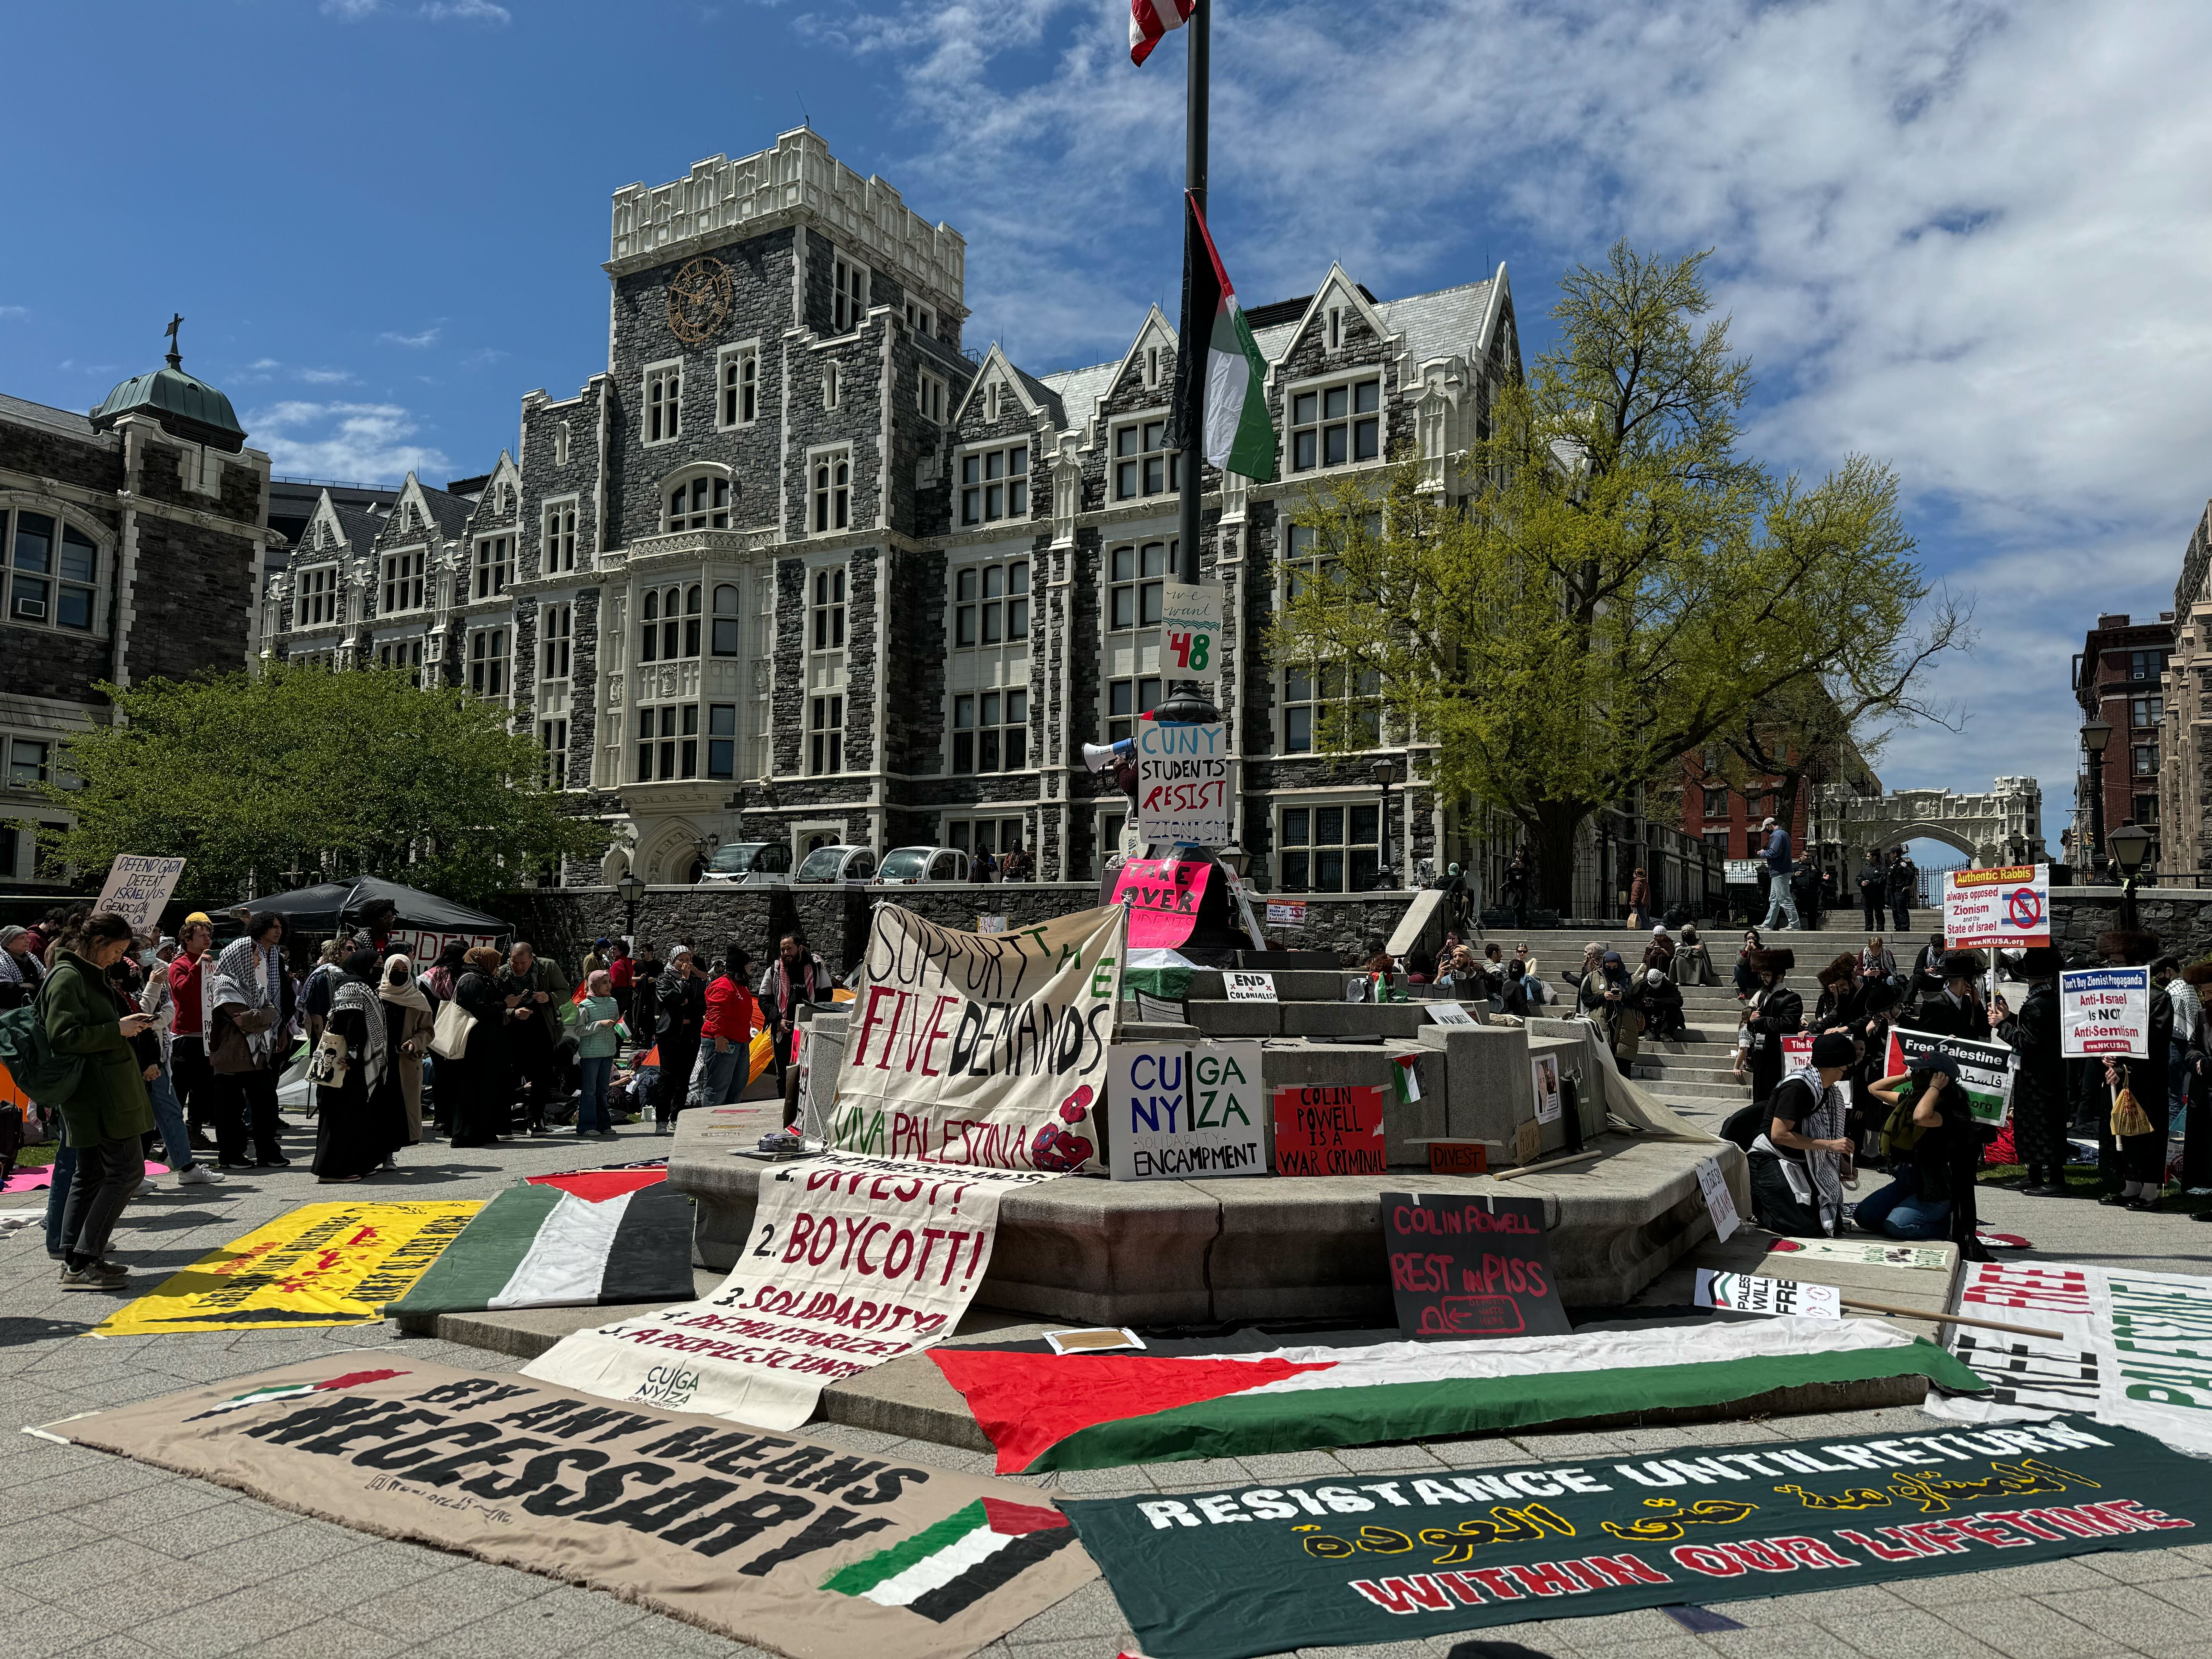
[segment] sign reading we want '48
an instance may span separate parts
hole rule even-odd
[[[1121,988],[1127,910],[1117,905],[999,934],[966,933],[940,927],[895,904],[876,907],[827,1124],[831,1147],[874,1155],[988,1168],[1069,1172],[1091,1163],[1098,1150],[1097,1116],[1104,1103],[1107,1054]]]

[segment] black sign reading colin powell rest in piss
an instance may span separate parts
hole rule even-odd
[[[1417,1339],[1445,1340],[1566,1334],[1569,1329],[1543,1228],[1545,1206],[1538,1200],[1384,1193],[1380,1195],[1392,1287],[1401,1332]]]

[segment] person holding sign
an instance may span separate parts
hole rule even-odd
[[[2154,1208],[2163,1190],[2167,1123],[2166,1071],[2173,1017],[2171,999],[2154,994],[2149,999],[2146,1055],[2120,1060],[2113,1068],[2118,1080],[2106,1078],[2107,1067],[2091,1060],[2078,1066],[2075,1107],[2077,1118],[2088,1116],[2098,1127],[2100,1176],[2114,1186],[2099,1201],[2137,1209]],[[2100,935],[2096,950],[2112,966],[2145,967],[2162,954],[2158,935],[2138,929],[2115,929]],[[2148,1127],[2142,1133],[2118,1135],[2113,1126],[2113,1109],[2122,1088],[2133,1097]]]
[[[2064,1170],[2071,1154],[2067,1134],[2071,1123],[2065,1064],[2061,1046],[2061,1010],[2057,976],[2064,965],[2062,954],[2051,946],[2039,946],[2025,951],[2015,964],[2015,973],[2030,986],[2019,1011],[2013,1045],[2020,1058],[2014,1093],[2013,1120],[2015,1145],[2026,1170],[2021,1193],[2033,1197],[2067,1197]],[[2207,977],[2212,980],[2212,964],[2207,964]]]
[[[1929,1054],[1913,1072],[1887,1077],[1871,1085],[1870,1094],[1890,1109],[1885,1133],[1892,1179],[1889,1184],[1857,1205],[1850,1218],[1858,1229],[1899,1240],[1928,1240],[1947,1237],[1956,1182],[1961,1171],[1971,1182],[1979,1145],[1965,1098],[1959,1090],[1956,1062],[1942,1054]]]

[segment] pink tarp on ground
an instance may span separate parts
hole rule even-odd
[[[49,1189],[52,1185],[48,1166],[40,1166],[33,1169],[21,1170],[10,1176],[0,1188],[0,1191],[12,1193]],[[149,1176],[170,1174],[169,1167],[159,1162],[149,1160],[144,1167]]]

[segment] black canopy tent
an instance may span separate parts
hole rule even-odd
[[[397,907],[397,933],[435,936],[439,942],[453,938],[495,942],[504,948],[514,934],[511,924],[497,917],[422,890],[380,878],[365,877],[352,880],[319,884],[288,892],[240,901],[241,907],[255,913],[274,913],[285,918],[288,942],[312,950],[316,943],[356,922],[373,900],[388,900]]]

